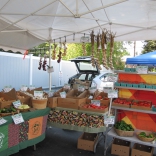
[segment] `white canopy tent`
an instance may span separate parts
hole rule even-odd
[[[115,41],[128,41],[156,39],[156,0],[0,0],[0,48],[10,50],[23,52],[28,49],[32,48],[37,45],[44,42],[51,42],[55,39],[55,42],[60,42],[60,38],[65,40],[70,43],[73,42],[80,42],[80,39],[84,34],[88,36],[93,29],[95,34],[104,29],[109,30],[116,34]],[[49,88],[51,88],[51,74],[49,74]],[[49,66],[51,66],[51,60],[49,56]],[[49,55],[51,57],[51,49]]]
[[[47,41],[55,39],[58,43],[61,36],[63,42],[63,37],[66,36],[67,42],[80,42],[80,38],[84,33],[89,35],[92,29],[95,33],[95,34],[105,28],[108,30],[110,30],[116,34],[115,41],[127,41],[156,39],[156,0],[36,0],[0,0],[0,47],[16,50],[22,51],[33,47]]]

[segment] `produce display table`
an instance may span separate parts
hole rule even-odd
[[[24,121],[23,123],[16,125],[13,122],[13,120],[11,116],[7,116],[3,118],[7,120],[6,124],[0,125],[0,156],[8,156],[15,153],[19,152],[19,150],[26,148],[26,147],[34,145],[42,141],[45,137],[45,131],[47,123],[47,118],[50,111],[50,108],[46,108],[46,109],[31,111],[33,112],[26,112],[22,113],[22,114]]]
[[[56,108],[51,109],[50,113],[48,117],[48,126],[58,127],[59,128],[73,130],[80,131],[84,132],[93,133],[105,132],[106,128],[104,125],[104,113],[98,113],[80,110],[65,108],[56,107]]]

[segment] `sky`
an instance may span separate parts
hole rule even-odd
[[[144,44],[143,45],[143,41],[136,41],[136,48],[135,52],[136,50],[136,55],[135,56],[136,56],[140,55],[142,50],[144,49],[142,48]],[[131,57],[134,57],[134,42],[130,45],[126,45],[125,47],[126,47],[128,52],[129,52]]]

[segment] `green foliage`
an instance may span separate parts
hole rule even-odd
[[[144,42],[142,54],[143,54],[154,51],[156,50],[156,41],[154,40],[145,40]]]

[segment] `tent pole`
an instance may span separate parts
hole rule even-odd
[[[51,67],[51,42],[49,40],[49,67]],[[53,73],[49,73],[49,91],[51,91],[51,80],[52,76],[50,75]]]

